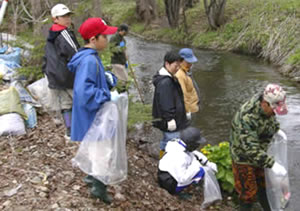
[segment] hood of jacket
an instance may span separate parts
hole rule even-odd
[[[71,72],[75,73],[77,69],[77,68],[80,64],[80,63],[86,56],[93,55],[97,56],[98,54],[98,53],[95,49],[89,48],[80,48],[78,52],[74,55],[68,64],[68,67]]]
[[[168,142],[165,149],[166,152],[177,152],[181,151],[182,152],[186,151],[186,145],[182,140],[178,139],[173,139],[169,141]]]
[[[64,26],[57,24],[53,24],[49,30],[49,34],[47,40],[51,42],[55,42],[54,41],[61,32],[62,31],[68,28],[65,26]]]
[[[173,78],[173,76],[163,67],[162,67],[153,78],[153,83],[155,87],[162,79],[163,79],[167,77]]]

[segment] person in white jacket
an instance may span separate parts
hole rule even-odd
[[[166,146],[165,153],[159,162],[158,169],[158,182],[160,186],[165,189],[171,194],[176,194],[181,192],[185,188],[194,183],[198,183],[205,175],[205,171],[203,167],[205,165],[209,167],[215,172],[217,172],[217,167],[215,163],[208,161],[207,157],[200,152],[196,150],[201,144],[205,143],[205,139],[201,137],[200,130],[196,128],[192,127],[188,127],[180,132],[180,139],[176,138],[169,141]]]

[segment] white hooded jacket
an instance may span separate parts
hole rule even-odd
[[[178,188],[182,187],[183,188],[189,185],[194,182],[199,182],[203,178],[205,173],[203,167],[192,152],[186,151],[186,144],[179,139],[173,139],[166,144],[165,152],[166,152],[159,162],[159,167],[158,165],[159,170],[167,172],[177,181],[177,186]]]

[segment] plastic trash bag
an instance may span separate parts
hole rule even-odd
[[[0,92],[0,115],[11,113],[17,113],[21,115],[26,121],[27,117],[21,105],[18,92],[17,91],[14,87],[10,87],[9,89],[4,90]]]
[[[218,200],[222,200],[222,197],[220,189],[219,184],[215,175],[215,174],[211,168],[204,166],[203,167],[205,171],[204,182],[203,186],[204,192],[204,200],[201,206],[203,208],[205,208],[211,205],[211,203],[212,203]]]
[[[79,167],[84,172],[89,175],[91,175],[102,182],[107,185],[112,185],[117,184],[123,181],[127,178],[127,165],[126,142],[127,125],[128,105],[128,98],[127,94],[123,93],[117,98],[116,102],[110,101],[103,104],[97,113],[91,126],[83,139],[76,155],[72,160],[73,165]]]
[[[48,81],[45,77],[27,86],[27,88],[32,96],[37,99],[40,104],[46,109],[51,105],[49,94]]]
[[[23,84],[19,81],[13,81],[10,85],[10,86],[15,88],[18,92],[20,99],[21,102],[24,103],[29,103],[36,107],[41,107],[41,106],[30,94],[28,90],[24,88]]]
[[[291,195],[289,184],[289,179],[288,174],[284,177],[273,174],[275,173],[271,169],[267,168],[265,169],[266,185],[266,190],[269,203],[272,211],[277,211],[284,210],[288,205],[289,200]],[[278,133],[274,135],[273,140],[270,144],[268,151],[268,154],[274,157],[275,161],[284,166],[288,170],[287,149],[287,140]]]
[[[20,115],[16,113],[8,113],[10,114],[5,114],[0,116],[0,136],[5,135],[22,135],[26,134],[25,125],[24,126],[24,121]]]
[[[28,118],[29,119],[25,120],[25,125],[29,128],[34,128],[37,124],[37,114],[35,108],[30,104],[29,104],[25,103],[27,104],[22,104],[22,106]]]
[[[13,48],[8,48],[6,52],[4,53],[6,54],[0,54],[0,59],[2,59],[8,62],[13,62],[19,65],[20,65],[21,57],[21,48],[15,47]]]

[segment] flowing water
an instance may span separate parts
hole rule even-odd
[[[201,109],[193,118],[193,125],[200,128],[202,132],[210,144],[216,144],[222,141],[228,141],[229,137],[230,122],[235,112],[242,104],[256,93],[263,90],[263,87],[269,83],[278,83],[287,91],[287,105],[289,111],[287,115],[278,117],[281,127],[287,134],[289,143],[288,145],[289,174],[292,193],[292,200],[287,210],[300,210],[300,191],[300,105],[300,84],[293,82],[279,74],[275,67],[253,57],[221,52],[207,51],[194,49],[194,52],[199,61],[193,67],[192,72],[193,76],[199,87],[201,99]],[[136,72],[146,103],[152,103],[153,92],[152,77],[163,64],[163,58],[165,53],[170,50],[178,50],[183,46],[177,46],[156,42],[150,42],[133,37],[127,37],[128,45],[128,52],[131,63],[140,65],[136,68]]]

